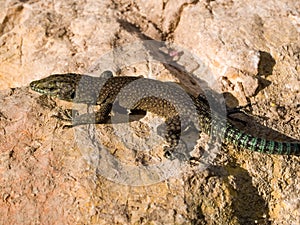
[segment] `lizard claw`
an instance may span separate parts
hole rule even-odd
[[[62,121],[66,121],[68,122],[72,121],[74,116],[78,115],[78,114],[77,110],[67,109],[63,110],[59,110],[57,115],[52,115],[51,117],[57,118],[58,119]]]

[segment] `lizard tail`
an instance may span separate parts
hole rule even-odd
[[[295,155],[299,156],[300,154],[300,143],[278,142],[279,141],[268,140],[261,138],[255,137],[246,133],[242,132],[234,127],[230,124],[228,126],[227,124],[224,134],[224,142],[227,144],[232,144],[236,146],[248,149],[252,151],[256,151],[262,153],[272,154],[287,155]]]

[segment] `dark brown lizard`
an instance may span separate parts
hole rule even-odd
[[[197,98],[186,92],[176,83],[159,81],[140,77],[113,77],[111,71],[106,71],[99,77],[94,77],[86,75],[76,74],[60,74],[52,75],[43,79],[31,82],[30,85],[31,89],[37,92],[75,103],[83,103],[93,105],[100,105],[100,110],[92,115],[87,113],[73,118],[73,126],[90,123],[106,123],[113,106],[116,102],[121,106],[127,109],[149,111],[165,118],[166,120],[166,138],[169,143],[171,149],[177,145],[182,131],[186,127],[192,124],[199,130],[211,135],[221,137],[224,143],[233,145],[255,151],[272,154],[300,155],[300,143],[279,142],[252,136],[243,132],[236,128],[222,116],[212,114],[208,104],[200,98]]]

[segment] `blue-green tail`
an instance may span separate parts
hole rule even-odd
[[[225,131],[223,134],[224,142],[228,144],[232,144],[239,147],[248,149],[252,151],[256,151],[258,152],[270,154],[289,155],[300,155],[300,143],[280,142],[276,141],[268,140],[261,138],[255,137],[251,135],[245,133],[232,126],[231,124],[227,124]]]

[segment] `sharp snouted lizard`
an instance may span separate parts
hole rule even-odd
[[[71,73],[65,74],[56,74],[30,83],[31,89],[39,93],[55,97],[59,99],[76,103],[84,103],[90,105],[99,105],[101,109],[92,115],[88,113],[77,116],[72,120],[73,126],[92,123],[105,123],[109,120],[109,115],[115,102],[126,109],[148,111],[163,117],[166,119],[166,132],[165,137],[171,148],[177,145],[180,137],[180,128],[186,126],[192,122],[198,130],[209,134],[218,135],[223,138],[222,142],[226,144],[232,144],[238,147],[269,154],[292,155],[300,155],[300,143],[280,142],[252,136],[236,128],[228,121],[221,116],[216,116],[211,113],[208,103],[201,98],[197,98],[186,92],[176,83],[168,82],[163,82],[147,78],[130,76],[122,77],[113,77],[111,71],[105,71],[98,77]]]

